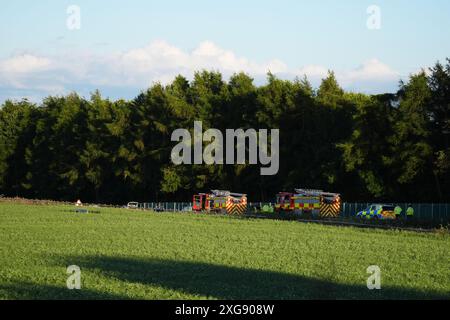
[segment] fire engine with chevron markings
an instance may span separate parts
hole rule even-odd
[[[192,210],[198,212],[204,211],[207,212],[213,212],[227,214],[242,214],[246,213],[247,209],[247,194],[235,193],[229,191],[221,190],[211,190],[211,193],[200,193],[193,196],[193,203]]]
[[[321,190],[297,188],[294,193],[284,192],[279,192],[276,197],[275,212],[291,212],[302,216],[323,217],[336,217],[340,215],[341,201],[340,195],[336,193],[326,192]]]

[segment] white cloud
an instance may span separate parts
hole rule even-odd
[[[191,63],[190,68],[193,70],[216,68],[223,71],[232,73],[238,71],[243,71],[251,74],[258,75],[266,74],[269,70],[273,73],[278,73],[287,71],[287,66],[281,61],[276,59],[260,64],[250,61],[243,57],[238,57],[231,51],[222,49],[209,41],[205,41],[200,44],[199,47],[194,50],[191,55]]]
[[[399,76],[399,74],[386,65],[376,59],[372,59],[367,61],[359,67],[344,74],[343,77],[346,81],[350,81],[373,80],[388,80],[397,79]]]
[[[176,74],[181,74],[191,77],[195,71],[204,69],[221,71],[225,76],[229,76],[235,72],[243,71],[253,75],[265,75],[269,70],[275,73],[286,71],[287,67],[284,63],[278,60],[273,60],[259,64],[251,61],[243,57],[239,57],[232,51],[223,49],[209,41],[202,42],[191,52],[187,52],[165,42],[160,40],[151,43],[146,47],[135,49],[119,54],[110,57],[115,68],[110,71],[114,74],[121,76],[121,80],[129,84],[144,85],[149,85],[152,80],[157,80],[163,82],[170,82]]]
[[[29,54],[24,54],[15,56],[0,62],[0,69],[1,73],[16,74],[30,73],[47,70],[51,64],[51,62],[48,58],[40,57]]]
[[[316,86],[327,74],[329,67],[318,65],[306,65],[300,68],[290,68],[283,62],[277,59],[259,63],[237,55],[233,51],[221,48],[209,40],[201,43],[192,51],[183,50],[160,39],[142,47],[100,56],[92,53],[70,53],[51,56],[47,56],[28,54],[17,55],[0,61],[0,98],[7,96],[9,90],[12,96],[17,94],[17,90],[25,90],[24,94],[46,95],[51,94],[62,94],[72,90],[88,92],[97,88],[101,89],[105,87],[128,88],[134,88],[137,93],[150,85],[153,81],[170,82],[179,73],[191,79],[195,71],[204,69],[221,71],[226,79],[235,72],[246,72],[261,82],[269,71],[284,78],[307,75]],[[337,78],[344,87],[353,88],[364,91],[366,85],[370,92],[378,87],[383,89],[388,84],[396,83],[399,78],[399,74],[375,58],[352,70],[335,70]]]
[[[304,66],[299,69],[295,71],[295,74],[302,76],[306,76],[311,79],[320,79],[326,77],[328,72],[328,69],[322,66],[318,65],[306,65],[308,66]]]
[[[376,93],[388,91],[395,89],[400,78],[400,74],[385,64],[376,59],[370,59],[354,69],[348,70],[334,70],[335,76],[342,87],[351,90],[356,90],[371,93]],[[319,65],[306,65],[294,71],[293,74],[300,77],[306,75],[313,85],[318,86],[321,80],[326,77],[330,69]]]
[[[392,91],[392,88],[397,89],[398,83],[400,79],[400,74],[385,64],[376,59],[370,59],[355,69],[348,71],[342,71],[337,73],[337,79],[343,87],[349,90],[358,91],[363,88],[365,92],[376,93]]]
[[[397,80],[400,75],[395,71],[385,64],[376,59],[371,59],[354,69],[350,70],[335,70],[335,74],[337,78],[343,86],[361,81],[386,81]],[[323,66],[317,65],[307,65],[295,71],[295,74],[303,76],[304,75],[312,79],[321,79],[327,76],[329,69]]]

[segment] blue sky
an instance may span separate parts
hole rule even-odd
[[[316,86],[328,68],[334,70],[345,89],[369,92],[395,91],[399,79],[450,56],[450,1],[395,0],[383,1],[348,0],[338,1],[261,0],[255,1],[211,1],[202,0],[180,1],[97,0],[83,1],[42,0],[38,1],[16,0],[3,3],[0,15],[0,99],[26,97],[36,101],[49,94],[62,94],[75,90],[85,95],[97,87],[113,98],[131,98],[154,81],[168,82],[179,71],[190,78],[196,69],[211,68],[220,70],[227,76],[241,70],[251,74],[257,83],[264,83],[265,74],[269,69],[281,77],[290,79],[306,74]],[[68,5],[77,5],[80,9],[81,29],[69,30],[66,25]],[[381,9],[380,30],[371,30],[365,25],[370,15],[366,10],[372,4]]]

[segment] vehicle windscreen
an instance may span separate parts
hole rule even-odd
[[[384,206],[382,207],[384,211],[394,211],[395,207],[393,206]]]

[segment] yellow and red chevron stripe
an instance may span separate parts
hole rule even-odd
[[[247,210],[247,204],[245,203],[236,203],[229,202],[227,205],[226,210],[228,214],[244,214]]]
[[[323,217],[335,217],[339,216],[340,212],[340,201],[337,201],[333,203],[329,204],[325,203],[322,201],[320,205],[320,216]]]

